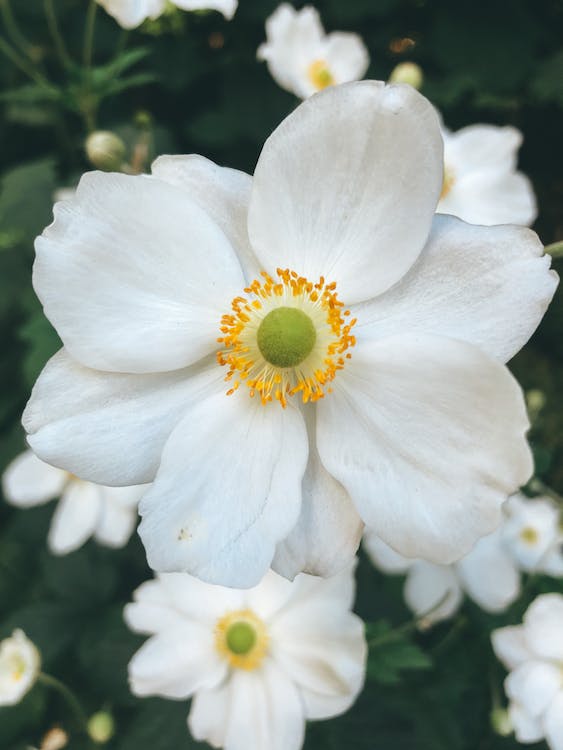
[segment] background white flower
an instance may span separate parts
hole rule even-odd
[[[41,663],[41,659],[38,649],[26,636],[21,630],[16,630],[11,637],[7,638],[0,642],[0,706],[14,705],[20,702],[34,684],[39,674]]]
[[[132,630],[152,636],[133,658],[129,666],[130,685],[134,693],[141,696],[158,695],[174,699],[193,697],[188,723],[194,738],[228,750],[298,750],[303,742],[306,719],[326,719],[344,713],[355,700],[363,684],[367,652],[362,621],[351,612],[354,594],[353,571],[348,570],[333,578],[325,580],[301,574],[291,583],[270,571],[254,589],[242,591],[205,584],[185,574],[163,574],[156,580],[144,583],[134,594],[135,602],[125,608],[125,618]]]
[[[361,38],[356,33],[342,32],[325,33],[317,10],[309,5],[297,12],[289,3],[282,3],[266,22],[267,41],[259,47],[257,54],[259,60],[266,61],[271,75],[280,86],[303,99],[329,86],[362,79],[369,66],[369,54]]]
[[[510,700],[509,711],[517,740],[523,743],[533,743],[545,738],[551,750],[563,750],[563,595],[555,593],[539,595],[525,613],[522,625],[501,628],[492,633],[492,645],[497,656],[510,672],[504,683],[507,696]]]
[[[499,127],[493,125],[475,124],[454,132],[442,128],[444,143],[444,183],[438,207],[439,212],[457,216],[470,223],[484,225],[509,224],[532,225],[537,215],[536,199],[531,182],[525,175],[517,171],[517,155],[523,139],[521,132],[512,126]]]
[[[228,19],[232,18],[238,6],[238,0],[96,0],[109,14],[113,16],[122,27],[128,29],[135,28],[148,19],[154,20],[162,14],[169,3],[183,10],[218,10]]]
[[[21,508],[27,508],[43,504],[55,498],[61,497],[52,519],[48,540],[49,549],[55,554],[63,555],[79,548],[91,537],[104,546],[117,548],[125,545],[134,531],[137,519],[137,506],[142,495],[147,489],[145,485],[126,487],[107,487],[84,481],[64,471],[43,462],[30,451],[26,451],[10,463],[3,476],[2,481],[4,497],[10,503]]]
[[[502,528],[503,541],[522,570],[543,573],[556,577],[563,577],[563,533],[561,525],[561,514],[557,505],[548,497],[537,497],[531,500],[520,493],[509,499],[505,507],[506,518]]]

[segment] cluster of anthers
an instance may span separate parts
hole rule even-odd
[[[269,637],[265,623],[251,610],[248,609],[226,613],[215,625],[215,645],[219,655],[227,661],[232,668],[250,671],[258,668],[267,654],[269,643]]]
[[[216,354],[219,364],[230,368],[225,380],[232,383],[227,395],[233,394],[243,382],[249,388],[250,396],[259,395],[264,405],[276,399],[283,407],[287,407],[287,398],[300,392],[304,403],[321,399],[330,390],[327,386],[352,355],[348,350],[357,342],[351,331],[356,322],[337,297],[335,282],[327,284],[322,276],[316,284],[288,269],[277,269],[278,280],[274,280],[267,272],[261,272],[262,280],[254,280],[244,291],[250,298],[236,297],[232,303],[232,312],[223,316],[220,329],[223,335],[217,340],[225,347]]]

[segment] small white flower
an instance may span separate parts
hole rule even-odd
[[[505,507],[507,518],[503,525],[503,540],[522,570],[547,573],[559,577],[563,576],[563,554],[562,550],[563,538],[561,530],[559,507],[548,497],[527,498],[521,493],[509,499]]]
[[[43,460],[103,485],[155,482],[141,501],[141,532],[151,567],[160,572],[186,571],[212,583],[241,587],[255,586],[270,567],[289,578],[301,571],[331,576],[353,560],[364,524],[402,554],[449,565],[499,524],[503,500],[528,481],[533,465],[525,438],[528,422],[521,390],[503,363],[518,351],[538,325],[558,283],[536,234],[522,227],[475,227],[435,212],[442,183],[442,143],[436,114],[430,103],[410,86],[367,81],[332,87],[305,101],[278,127],[265,144],[253,178],[196,156],[158,158],[149,177],[91,172],[82,178],[75,199],[55,205],[55,221],[36,242],[34,288],[65,345],[41,373],[23,418],[31,446]]]
[[[232,18],[238,6],[238,0],[96,0],[123,28],[130,29],[135,28],[148,19],[154,20],[160,16],[169,4],[173,5],[180,9],[189,11],[196,10],[218,10],[228,19]]]
[[[49,549],[55,554],[63,555],[77,549],[93,536],[96,541],[105,546],[117,548],[126,545],[136,525],[138,503],[147,486],[117,487],[106,487],[81,480],[67,472],[43,462],[30,451],[25,451],[10,464],[3,475],[2,482],[5,499],[13,505],[23,508],[27,508],[43,504],[55,498],[61,497],[52,520],[48,540]]]
[[[516,169],[518,150],[522,142],[522,133],[512,126],[499,127],[493,125],[475,124],[454,132],[442,128],[444,143],[444,182],[437,210],[441,213],[451,214],[471,223],[485,225],[508,224],[531,225],[537,216],[536,200],[530,180]]]
[[[25,695],[35,683],[40,671],[41,659],[38,649],[25,635],[21,630],[16,630],[11,637],[7,638],[0,642],[0,706],[14,705],[20,702]]]
[[[501,612],[517,599],[520,592],[520,574],[517,566],[503,544],[501,532],[498,530],[479,540],[471,551],[453,565],[437,565],[421,560],[410,560],[399,555],[386,545],[375,534],[367,533],[364,539],[364,545],[374,565],[384,572],[395,574],[406,574],[404,593],[405,600],[410,609],[418,616],[428,614],[423,624],[428,625],[450,617],[458,610],[466,594],[485,611],[492,613]]]
[[[185,574],[163,574],[156,580],[144,583],[134,594],[135,603],[127,605],[124,618],[133,630],[152,636],[133,658],[129,666],[130,688],[139,696],[157,695],[175,699],[193,698],[188,723],[194,737],[226,750],[297,750],[302,746],[306,720],[329,718],[343,713],[352,705],[363,684],[367,652],[363,623],[351,610],[354,594],[353,573],[351,569],[333,578],[321,579],[301,574],[291,583],[270,571],[254,589],[243,591],[205,584]]]
[[[309,5],[297,12],[289,3],[282,3],[266,22],[267,42],[261,45],[257,54],[259,60],[266,61],[271,75],[281,87],[303,99],[329,86],[362,79],[369,66],[369,54],[362,40],[357,34],[341,32],[325,33],[317,10]]]
[[[510,672],[504,683],[507,696],[510,700],[509,710],[517,741],[524,743],[533,743],[545,738],[551,750],[563,750],[563,595],[555,593],[538,596],[525,613],[522,625],[502,628],[492,632],[492,645],[497,656]]]

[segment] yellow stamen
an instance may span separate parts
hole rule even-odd
[[[310,64],[308,71],[308,75],[309,79],[317,91],[318,90],[322,90],[330,86],[335,84],[335,79],[328,66],[327,62],[324,60],[317,60]]]
[[[262,620],[249,609],[230,612],[222,617],[215,626],[215,645],[220,655],[228,661],[231,667],[250,671],[259,667],[263,660],[268,650],[269,639],[266,627]]]
[[[520,537],[524,543],[531,545],[535,545],[539,539],[539,535],[536,529],[529,526],[522,529],[520,533]]]
[[[222,335],[217,341],[225,347],[217,353],[218,364],[229,367],[225,380],[231,384],[226,395],[231,395],[243,384],[247,385],[251,397],[258,394],[264,405],[276,399],[285,408],[288,398],[299,393],[304,403],[321,399],[329,389],[328,385],[351,356],[349,351],[357,342],[351,331],[356,322],[338,299],[334,282],[327,284],[322,276],[316,284],[287,269],[277,269],[278,282],[262,271],[262,281],[254,280],[244,291],[252,298],[236,297],[232,303],[232,312],[223,316],[220,327]],[[292,367],[278,366],[282,359],[267,360],[259,345],[258,334],[261,324],[272,311],[285,308],[296,308],[310,320],[316,336],[307,347],[308,355]]]
[[[446,167],[444,169],[444,175],[442,189],[440,196],[440,200],[444,199],[450,192],[455,182],[455,176],[453,172],[450,168]]]

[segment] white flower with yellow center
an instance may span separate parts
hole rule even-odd
[[[125,620],[134,631],[152,636],[136,654],[128,666],[132,691],[139,696],[157,695],[174,699],[193,698],[188,723],[194,738],[228,750],[297,750],[302,746],[306,720],[329,718],[343,713],[352,705],[363,684],[367,651],[362,621],[350,611],[354,594],[353,573],[350,569],[328,580],[300,574],[292,583],[271,572],[253,589],[242,591],[205,584],[185,574],[163,574],[156,580],[144,583],[134,594],[135,602],[125,608]]]
[[[517,740],[522,743],[535,743],[545,738],[551,750],[563,750],[563,596],[557,592],[538,596],[525,613],[522,625],[501,628],[492,633],[492,645],[497,656],[510,672],[504,683],[507,696],[510,700],[509,713]]]
[[[300,98],[305,99],[313,94],[330,86],[358,80],[364,76],[369,66],[369,54],[361,38],[356,33],[342,32],[325,33],[317,10],[309,5],[297,12],[289,3],[282,3],[266,22],[267,41],[258,48],[257,59],[266,61],[271,75],[280,86]]]
[[[507,520],[504,522],[502,531],[505,544],[522,570],[548,574],[557,577],[563,577],[563,534],[560,511],[556,504],[548,497],[527,498],[521,493],[511,498],[506,505]]]
[[[449,564],[500,523],[502,502],[529,478],[533,466],[525,437],[528,423],[521,391],[503,363],[525,343],[538,324],[558,282],[535,234],[521,227],[477,227],[434,214],[443,179],[440,127],[431,104],[410,86],[363,82],[330,88],[303,103],[275,131],[264,146],[253,177],[215,165],[199,156],[159,158],[151,176],[93,173],[83,176],[74,199],[55,206],[55,221],[37,241],[33,284],[64,344],[41,374],[23,418],[31,446],[41,458],[84,478],[104,484],[154,483],[141,502],[141,532],[151,567],[160,572],[185,571],[210,582],[239,587],[255,586],[270,566],[288,578],[302,571],[330,576],[350,563],[365,525],[403,555]]]
[[[399,555],[378,538],[375,534],[367,533],[364,539],[364,546],[375,566],[387,574],[406,574],[404,597],[408,607],[418,616],[426,615],[423,625],[429,625],[452,616],[457,612],[463,601],[464,594],[468,595],[480,608],[489,613],[497,613],[504,610],[517,599],[520,593],[520,574],[517,564],[503,544],[501,532],[498,530],[479,540],[470,552],[453,565],[438,565],[422,560],[410,560]]]
[[[534,191],[530,181],[525,175],[517,170],[517,155],[523,139],[521,132],[512,126],[501,127],[492,125],[475,124],[454,132],[442,128],[444,143],[444,182],[437,210],[441,213],[454,215],[468,222],[485,225],[508,224],[532,225],[537,215],[537,209]]]
[[[11,637],[0,641],[0,706],[8,706],[18,704],[33,686],[39,674],[41,662],[40,654],[36,647],[25,635],[21,630],[16,630]]]
[[[227,19],[231,19],[234,15],[238,5],[238,0],[96,0],[125,30],[135,28],[148,19],[154,20],[163,14],[167,6],[174,6],[185,11],[202,10],[216,10],[221,12]]]
[[[43,462],[29,450],[20,455],[8,466],[2,478],[2,488],[5,499],[11,504],[21,508],[28,508],[44,504],[55,498],[61,497],[52,519],[48,540],[49,549],[55,554],[63,555],[78,549],[91,537],[104,546],[118,548],[126,544],[135,528],[137,517],[137,505],[147,486],[121,487],[106,487],[80,480],[76,476]]]

